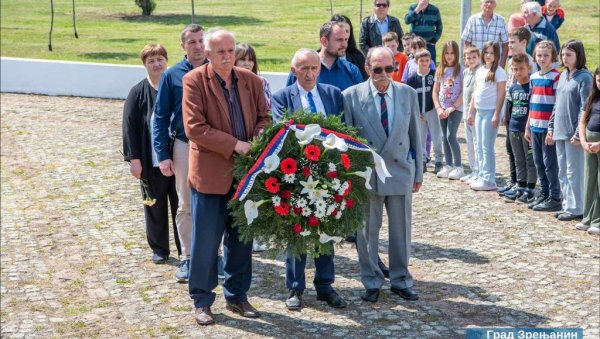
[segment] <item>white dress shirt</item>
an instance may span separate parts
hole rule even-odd
[[[391,132],[393,125],[394,116],[395,114],[394,109],[393,90],[393,86],[390,79],[390,83],[385,93],[385,97],[387,107],[388,117],[388,132],[392,133]],[[381,118],[381,98],[378,91],[373,84],[373,83],[370,79],[369,81],[372,95],[374,99],[376,108],[379,115]]]
[[[325,116],[326,116],[325,108],[321,99],[316,85],[315,85],[311,91],[310,91],[313,97],[317,111],[321,113]],[[310,111],[310,106],[308,102],[308,92],[297,83],[297,85],[301,99],[302,107],[306,110]]]

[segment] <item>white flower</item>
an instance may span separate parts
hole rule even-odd
[[[321,132],[321,127],[317,124],[310,124],[305,126],[304,131],[296,130],[295,135],[298,140],[298,143],[303,146],[308,144],[312,141],[314,137],[319,135]]]
[[[309,176],[307,180],[308,181],[300,181],[300,183],[303,187],[301,194],[307,194],[309,198],[313,199],[313,196],[314,192],[318,185],[318,180],[314,182],[312,176]]]
[[[331,205],[327,208],[327,210],[326,214],[329,215],[331,215],[336,208],[336,204],[335,203]]]
[[[309,217],[312,213],[311,209],[307,206],[305,206],[302,210],[302,216],[307,217]]]
[[[343,200],[340,204],[340,209],[339,207],[340,211],[341,211],[345,210],[346,206],[346,200]]]
[[[346,152],[348,149],[348,147],[344,140],[336,136],[335,134],[331,133],[326,138],[322,143],[324,147],[331,150],[332,149],[337,149],[342,152]]]
[[[326,210],[321,209],[317,209],[314,214],[318,219],[321,219],[325,217],[326,216],[325,211]]]
[[[306,207],[307,203],[306,199],[302,198],[298,199],[298,200],[296,204],[296,207],[302,208]]]
[[[272,197],[272,202],[274,206],[279,206],[281,202],[281,198],[277,195]]]
[[[336,178],[332,180],[332,185],[331,187],[335,190],[336,190],[340,189],[341,185],[341,181],[337,178]]]
[[[263,200],[256,202],[255,202],[251,200],[247,200],[244,205],[244,207],[245,215],[247,219],[247,221],[249,226],[258,215],[258,207],[267,201],[268,200]]]
[[[319,241],[324,244],[330,241],[332,241],[335,243],[341,242],[340,241],[344,238],[337,236],[330,236],[325,233],[320,233],[320,236]]]
[[[338,211],[338,212],[335,217],[336,221],[337,220],[341,219],[342,215],[341,211]]]
[[[284,182],[292,184],[295,182],[296,177],[294,173],[290,174],[285,174],[283,180]]]
[[[315,200],[314,206],[318,209],[320,209],[325,210],[327,206],[326,202],[323,200],[317,200],[316,202]]]
[[[338,190],[338,194],[341,195],[343,195],[345,192],[349,187],[349,186],[348,182],[344,182]]]
[[[336,171],[336,165],[333,163],[329,162],[328,164],[328,168],[329,172],[333,172]]]
[[[280,159],[279,158],[276,154],[273,154],[264,159],[264,166],[262,170],[263,172],[268,174],[277,169],[278,169],[280,163]]]
[[[307,229],[307,230],[300,232],[299,234],[303,236],[304,237],[309,236],[311,233],[311,231]]]
[[[322,200],[328,197],[330,197],[330,195],[327,190],[314,190],[312,195],[311,202],[314,203],[315,201]]]
[[[350,174],[354,175],[359,176],[365,179],[365,187],[369,190],[373,188],[370,186],[370,181],[372,172],[372,168],[371,167],[367,167],[364,172],[359,171],[351,173]]]

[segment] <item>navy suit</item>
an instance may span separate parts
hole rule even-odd
[[[272,105],[273,121],[278,122],[286,112],[289,115],[303,109],[303,108],[297,82],[274,93],[272,97]],[[331,285],[334,281],[335,276],[333,258],[333,246],[331,255],[322,255],[315,259],[315,274],[314,283],[317,294],[322,295],[327,295],[334,291]],[[286,259],[286,286],[288,290],[295,290],[303,293],[306,286],[305,279],[306,254],[301,255],[298,259],[290,253]],[[325,115],[340,115],[343,109],[343,98],[339,89],[334,86],[323,84],[317,84],[317,89],[325,110]]]

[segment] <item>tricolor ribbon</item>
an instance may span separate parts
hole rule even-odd
[[[235,193],[232,199],[244,200],[252,188],[257,176],[262,172],[265,165],[265,159],[272,155],[277,155],[281,150],[290,130],[295,131],[299,130],[303,132],[307,125],[301,124],[296,124],[292,119],[282,127],[275,135],[263,151],[255,163],[248,172],[241,180]],[[374,160],[376,173],[379,179],[384,183],[386,178],[391,177],[391,175],[387,169],[385,162],[381,156],[368,146],[348,135],[327,129],[321,128],[321,133],[313,138],[323,141],[331,134],[335,135],[346,143],[350,149],[369,152],[372,154]]]

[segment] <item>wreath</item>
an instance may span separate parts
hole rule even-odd
[[[234,226],[239,228],[239,236],[242,241],[248,242],[255,238],[268,243],[276,249],[286,249],[296,256],[309,253],[317,257],[323,254],[330,254],[332,249],[331,243],[337,243],[355,232],[364,225],[365,207],[369,199],[370,181],[374,166],[379,174],[382,164],[384,172],[389,176],[381,159],[358,137],[355,129],[344,124],[338,116],[325,116],[300,111],[285,121],[267,126],[261,136],[252,141],[250,151],[244,156],[240,156],[235,159],[233,176],[238,183],[236,192],[229,204],[232,213]]]

